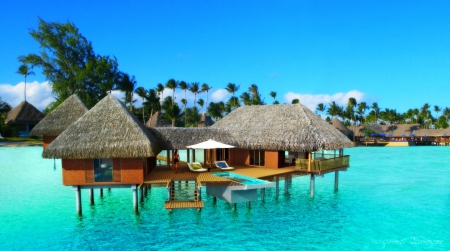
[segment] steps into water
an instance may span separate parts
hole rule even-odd
[[[169,201],[165,201],[164,208],[169,210],[176,209],[196,208],[199,210],[204,207],[204,203],[199,198],[197,183],[195,180],[184,180],[180,181],[171,181],[170,186]]]

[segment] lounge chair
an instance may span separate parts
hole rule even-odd
[[[1,134],[0,135],[0,140],[4,140],[4,136],[3,138]]]
[[[187,163],[190,170],[194,172],[206,172],[209,170],[204,168],[203,168],[199,162],[194,162],[192,163]]]
[[[232,170],[235,168],[233,167],[228,166],[227,162],[225,161],[214,161],[214,163],[216,167],[221,169],[222,170]]]

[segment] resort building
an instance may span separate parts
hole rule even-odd
[[[13,127],[17,129],[19,137],[25,137],[29,136],[30,131],[46,116],[44,114],[31,104],[26,101],[24,101],[7,113],[7,116],[4,123]]]
[[[405,146],[428,145],[438,146],[443,145],[450,145],[450,128],[444,129],[424,129],[420,128],[420,124],[398,124],[388,125],[369,124],[357,127],[356,131],[355,140],[358,145],[364,145],[371,146],[369,145],[384,146]]]
[[[75,188],[77,201],[77,211],[81,213],[80,189],[89,189],[92,204],[93,202],[93,189],[132,187],[133,192],[134,210],[138,211],[138,194],[140,190],[141,202],[149,187],[161,186],[167,189],[167,200],[164,207],[169,210],[177,208],[202,208],[201,189],[206,185],[206,193],[212,196],[232,203],[247,202],[257,199],[257,189],[261,190],[261,200],[264,200],[264,192],[266,188],[275,186],[277,197],[279,190],[279,182],[284,179],[286,193],[293,177],[306,176],[310,178],[311,196],[314,196],[315,178],[331,172],[335,174],[335,189],[338,185],[338,173],[349,168],[349,156],[344,155],[343,148],[352,147],[352,142],[344,135],[301,104],[287,105],[244,106],[235,110],[210,127],[196,128],[147,127],[128,111],[125,105],[112,95],[108,95],[89,111],[84,114],[65,130],[44,150],[43,158],[62,158],[63,184]],[[192,146],[210,139],[227,145],[219,147],[201,149]],[[174,167],[174,150],[182,150],[186,154],[178,158],[178,172]],[[185,198],[179,192],[181,182],[188,194]],[[227,167],[219,166],[217,161],[222,161]]]
[[[76,94],[74,94],[68,98],[54,110],[39,122],[30,132],[30,136],[43,136],[43,145],[44,149],[59,135],[68,127],[72,124],[89,110],[85,104],[80,100]]]

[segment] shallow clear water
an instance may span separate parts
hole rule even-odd
[[[316,195],[314,199],[309,198],[309,180],[305,177],[295,178],[286,195],[281,193],[279,198],[275,199],[275,188],[266,189],[266,202],[254,201],[249,211],[244,203],[238,204],[236,212],[228,202],[218,201],[214,205],[211,197],[202,192],[205,207],[200,213],[196,210],[174,210],[171,214],[162,207],[167,194],[165,188],[152,188],[137,216],[132,211],[132,189],[119,189],[105,190],[103,199],[95,195],[95,206],[89,206],[88,191],[82,190],[83,216],[77,217],[75,209],[75,194],[71,187],[63,187],[61,177],[61,162],[57,160],[55,170],[53,160],[41,159],[42,147],[9,148],[1,147],[0,154],[0,250],[101,250],[105,249],[122,250],[160,250],[183,249],[218,250],[450,250],[450,147],[360,148],[347,149],[346,154],[351,154],[351,168],[346,172],[340,172],[339,192],[334,192],[334,174],[329,174],[316,179]],[[279,188],[285,187],[282,181]]]

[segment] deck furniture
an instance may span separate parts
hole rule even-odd
[[[204,168],[203,168],[199,162],[194,162],[192,163],[187,163],[190,170],[194,172],[206,172],[209,170]]]
[[[225,161],[214,161],[214,163],[216,167],[221,169],[222,170],[234,170],[234,167],[232,167],[228,166],[227,162]]]

